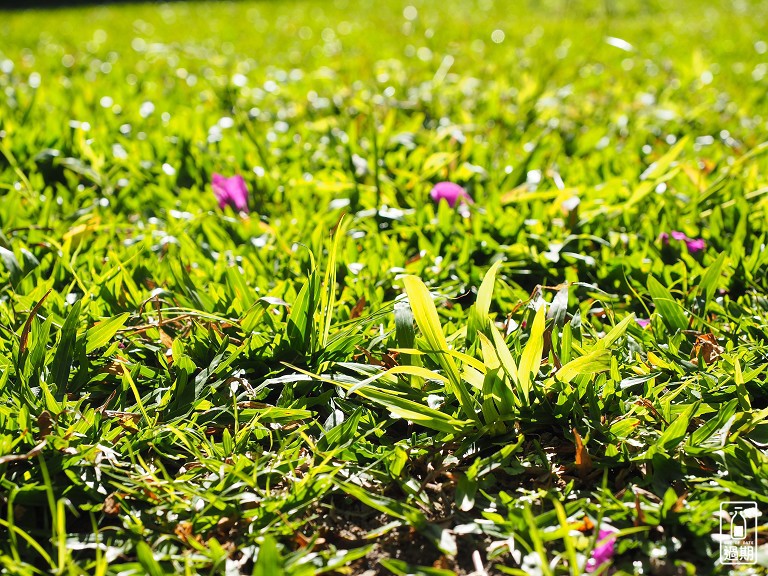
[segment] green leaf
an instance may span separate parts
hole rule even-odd
[[[417,376],[422,378],[446,381],[443,377],[422,367],[410,366],[398,366],[386,371],[380,372],[369,378],[353,384],[314,374],[291,365],[285,364],[290,368],[316,379],[346,389],[350,393],[355,393],[381,405],[397,416],[414,422],[428,428],[458,435],[466,426],[469,422],[457,419],[449,415],[429,407],[425,402],[420,402],[406,398],[399,394],[373,385],[378,380],[394,374],[401,374]]]
[[[23,373],[28,354],[28,349],[29,337],[32,326],[37,314],[45,300],[50,296],[51,290],[49,289],[33,307],[24,324],[19,344],[18,370]]]
[[[493,345],[499,360],[503,369],[514,385],[519,383],[519,372],[518,367],[503,337],[499,331],[495,326],[491,325],[490,329],[493,340]]]
[[[230,432],[228,428],[224,428],[222,435],[222,447],[226,456],[230,456],[234,451],[234,444],[233,439]]]
[[[708,267],[702,276],[698,291],[700,296],[703,296],[705,304],[704,308],[706,311],[706,304],[711,301],[715,292],[718,287],[722,272],[727,256],[726,252],[721,252],[717,259]]]
[[[561,350],[560,361],[566,364],[570,361],[573,349],[573,333],[571,323],[567,322],[563,327],[560,339]]]
[[[215,306],[215,302],[206,292],[201,286],[196,285],[189,275],[185,266],[178,264],[171,264],[169,267],[175,278],[177,285],[179,285],[191,304],[197,309],[212,312]]]
[[[420,566],[416,566],[393,558],[380,558],[379,563],[388,570],[397,576],[455,576],[455,572],[451,570]]]
[[[323,304],[322,316],[322,337],[320,343],[321,348],[325,348],[328,341],[331,326],[333,319],[333,311],[335,307],[337,267],[336,263],[341,239],[345,237],[347,227],[343,215],[338,223],[334,233],[331,247],[329,251],[328,260],[323,287],[323,295],[320,297]]]
[[[726,433],[721,433],[726,426],[730,428],[729,422],[736,412],[739,404],[739,400],[735,398],[723,405],[722,405],[714,416],[694,432],[691,435],[686,447],[687,452],[689,448],[700,449],[704,443],[712,437],[716,433],[720,433],[715,448],[719,449],[723,447],[726,441]]]
[[[271,535],[265,535],[258,552],[258,555],[252,572],[253,576],[279,576],[285,573],[284,568],[284,564],[274,539]]]
[[[679,303],[675,301],[668,289],[652,276],[648,276],[648,289],[658,312],[661,316],[663,322],[672,333],[687,329],[688,323],[683,310]]]
[[[334,479],[334,483],[340,487],[344,492],[358,500],[367,506],[388,515],[401,520],[408,521],[409,517],[415,514],[420,517],[425,524],[427,519],[423,517],[423,513],[403,502],[365,489],[352,483]]]
[[[528,535],[533,545],[534,551],[538,554],[540,561],[539,566],[544,576],[552,576],[553,572],[549,566],[547,555],[543,540],[536,521],[532,513],[528,502],[524,502],[522,513],[525,523],[528,528]]]
[[[547,319],[552,319],[555,326],[563,326],[565,322],[569,295],[569,287],[567,284],[559,290],[553,299],[547,314]]]
[[[72,307],[64,322],[57,348],[52,364],[51,369],[53,381],[56,385],[56,398],[59,400],[63,399],[69,378],[73,357],[74,357],[73,348],[76,341],[77,329],[80,314],[82,299],[76,302]]]
[[[28,382],[30,386],[36,386],[44,372],[44,368],[50,333],[53,320],[53,316],[49,314],[35,332],[34,340],[30,348],[26,372],[28,376]]]
[[[319,451],[326,451],[330,449],[345,448],[351,445],[355,439],[358,426],[363,414],[362,408],[358,408],[343,422],[327,431],[317,442],[317,447]]]
[[[481,406],[484,423],[493,425],[499,422],[499,413],[497,408],[502,402],[501,396],[496,393],[497,386],[494,383],[499,380],[498,375],[499,369],[495,370],[489,370],[485,375],[482,390],[482,399]],[[497,426],[493,426],[493,430],[496,430]]]
[[[467,343],[472,344],[476,339],[477,332],[481,332],[489,335],[487,328],[491,321],[489,314],[493,291],[497,272],[501,265],[501,259],[491,266],[485,275],[478,292],[476,301],[470,310],[467,328]]]
[[[124,313],[99,322],[86,331],[85,337],[86,343],[86,353],[89,354],[108,343],[115,335],[119,329],[123,327],[130,314]]]
[[[564,365],[555,375],[560,381],[569,382],[579,375],[584,374],[594,374],[608,370],[610,366],[611,355],[610,351],[603,349],[598,349],[571,361]]]
[[[631,323],[636,319],[633,313],[627,316],[610,330],[606,335],[595,344],[594,349],[595,351],[602,350],[610,350],[618,339],[622,337]]]
[[[690,405],[681,413],[675,418],[662,434],[656,444],[658,446],[668,453],[678,446],[684,438],[691,419],[698,408],[699,402]]]
[[[653,180],[661,177],[665,175],[670,167],[673,161],[675,161],[687,144],[689,137],[684,135],[663,157],[653,163],[652,167],[649,168],[644,175],[644,180]]]
[[[456,487],[455,500],[458,508],[463,511],[469,511],[474,507],[475,501],[475,497],[478,487],[478,483],[474,477],[470,478],[466,473],[459,473],[459,478]]]
[[[339,480],[333,480],[344,492],[373,509],[403,521],[417,529],[439,549],[446,554],[455,555],[457,551],[455,541],[452,537],[449,530],[428,522],[424,513],[419,509],[406,503],[363,488],[352,483]]]
[[[12,251],[0,246],[0,259],[9,273],[11,282],[12,285],[16,285],[22,277],[22,269],[13,251]]]
[[[520,386],[525,404],[528,405],[531,386],[533,380],[537,374],[541,365],[544,342],[543,336],[545,325],[545,306],[542,305],[536,313],[528,340],[521,356],[518,374]]]
[[[313,346],[315,329],[314,322],[314,316],[319,303],[319,282],[313,260],[312,268],[293,305],[287,323],[287,334],[290,345],[294,352],[304,354],[310,354],[315,351]]]
[[[245,277],[236,266],[231,266],[226,269],[226,279],[235,299],[240,305],[244,309],[251,307],[256,297],[254,290],[249,287],[245,281]]]
[[[502,414],[511,414],[515,407],[521,404],[514,394],[514,388],[509,384],[513,381],[506,370],[502,368],[497,350],[484,334],[478,333],[484,360],[485,376],[482,383],[484,403],[489,392],[495,399]],[[502,340],[502,350],[509,356],[504,361],[510,361],[514,365],[508,350]],[[486,423],[492,423],[488,419],[488,414],[484,414]]]
[[[738,400],[741,408],[745,411],[749,411],[752,409],[748,391],[746,389],[744,376],[742,371],[740,362],[737,357],[734,362],[734,381]]]
[[[153,552],[149,545],[141,540],[136,543],[136,552],[139,562],[148,575],[153,576],[164,576],[165,573],[161,566],[154,557]]]
[[[398,348],[409,349],[413,349],[415,343],[416,333],[414,325],[414,318],[413,313],[408,302],[399,301],[394,304],[395,330],[396,340]],[[417,354],[403,353],[400,357],[402,364],[421,366],[421,361]],[[415,378],[411,380],[413,386],[418,387],[421,381]]]
[[[477,422],[475,403],[464,384],[459,371],[453,359],[448,353],[448,347],[431,294],[424,284],[418,277],[409,275],[403,278],[406,291],[415,320],[430,349],[434,354],[438,363],[443,369],[448,379],[447,390],[456,397],[465,416]]]

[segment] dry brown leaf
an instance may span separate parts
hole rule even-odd
[[[120,514],[121,508],[120,502],[117,499],[114,493],[107,496],[104,502],[102,507],[102,511],[105,515],[110,516],[116,516]]]
[[[369,364],[382,367],[389,369],[399,365],[398,358],[400,352],[392,351],[387,352],[381,359],[376,358],[371,352],[366,349],[356,345],[357,349],[363,353],[356,355],[352,358],[356,360],[364,356],[367,360]]]
[[[707,365],[709,365],[717,361],[724,351],[724,348],[718,344],[717,340],[712,333],[697,335],[695,344],[691,353],[691,360],[695,362],[697,361],[700,354]]]
[[[293,535],[294,544],[295,542],[297,548],[302,549],[306,549],[311,543],[312,547],[311,550],[313,551],[317,550],[321,548],[325,545],[326,541],[324,538],[317,538],[313,541],[306,537],[303,533],[299,531],[295,531]]]
[[[673,506],[672,511],[676,513],[681,513],[684,509],[684,504],[685,500],[688,495],[688,491],[684,491],[678,498]]]
[[[174,529],[174,532],[179,539],[186,543],[191,538],[193,538],[193,526],[191,522],[185,521],[180,521]]]
[[[640,499],[638,494],[635,494],[635,507],[636,517],[634,521],[634,526],[640,526],[646,524],[645,516],[640,503]]]
[[[105,402],[94,411],[100,414],[104,414],[112,400],[113,400],[117,393],[117,389],[116,389],[111,392],[111,393]]]
[[[582,520],[575,523],[570,526],[572,529],[577,530],[583,533],[590,533],[594,528],[594,524],[588,516],[585,516]]]
[[[160,341],[163,346],[168,349],[171,349],[173,345],[173,338],[160,328],[158,326],[159,337],[160,335]]]
[[[47,439],[43,439],[42,441],[25,454],[10,454],[0,457],[0,466],[12,462],[28,460],[40,453],[47,444]]]
[[[356,303],[352,309],[350,313],[350,319],[354,319],[360,317],[363,311],[366,304],[366,300],[363,295]]]
[[[576,446],[575,457],[575,463],[576,469],[579,475],[583,476],[590,472],[592,468],[592,461],[590,456],[577,429],[573,428],[573,433]]]
[[[53,421],[51,414],[46,409],[37,417],[37,422],[40,430],[38,438],[42,439],[50,435]]]

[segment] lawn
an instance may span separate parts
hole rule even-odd
[[[415,0],[253,1],[115,5],[0,12],[0,457],[0,566],[3,574],[318,574],[693,574],[762,573],[768,564],[768,5],[761,2]],[[732,510],[734,501],[754,501],[763,516],[746,517],[746,536],[757,564],[727,566],[719,535],[745,518]]]

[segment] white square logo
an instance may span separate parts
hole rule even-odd
[[[757,521],[760,514],[756,502],[748,501],[721,502],[720,509],[720,560],[722,565],[733,565],[752,564],[756,563],[757,543]]]

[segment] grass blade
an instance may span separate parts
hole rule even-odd
[[[430,293],[424,284],[417,276],[404,276],[403,280],[415,320],[430,349],[434,352],[437,361],[448,377],[447,390],[456,397],[465,416],[473,420],[477,421],[475,402],[465,387],[458,369],[452,357],[447,353],[449,349],[439,321],[439,318]]]
[[[61,335],[51,368],[53,380],[57,387],[56,392],[56,399],[60,401],[64,397],[70,373],[73,356],[73,348],[76,340],[77,326],[79,319],[82,300],[78,300],[73,306],[66,318],[61,331]]]
[[[660,314],[664,323],[671,332],[681,331],[686,329],[688,325],[683,309],[677,301],[672,296],[668,289],[652,276],[649,276],[647,286],[657,310]]]
[[[99,322],[89,329],[87,331],[85,335],[86,347],[86,353],[88,354],[105,345],[114,337],[118,330],[124,326],[130,314],[124,313]]]
[[[707,303],[711,301],[718,286],[727,255],[725,252],[721,252],[717,259],[708,267],[702,276],[699,286],[698,295],[704,298],[704,305],[703,309],[705,312]]]
[[[476,301],[470,310],[467,328],[467,341],[471,344],[475,342],[478,332],[488,335],[488,325],[490,322],[489,312],[496,275],[502,263],[500,259],[490,267],[485,275],[478,292]]]
[[[528,405],[531,386],[533,380],[537,374],[541,365],[544,342],[545,315],[546,315],[545,307],[541,306],[536,313],[529,338],[524,349],[521,357],[518,375],[520,386],[525,404]]]
[[[635,319],[634,315],[631,314],[627,316],[610,330],[605,336],[596,343],[594,347],[595,351],[600,350],[607,350],[611,349],[617,340],[623,336],[629,326]]]
[[[287,337],[292,350],[297,353],[306,354],[314,352],[313,338],[315,330],[314,317],[319,301],[319,283],[313,260],[311,270],[307,279],[300,290],[290,312],[287,323]]]
[[[559,380],[563,382],[569,382],[579,375],[584,374],[594,374],[608,370],[610,366],[611,355],[609,351],[604,349],[598,349],[571,361],[565,365],[558,371],[556,375]]]

